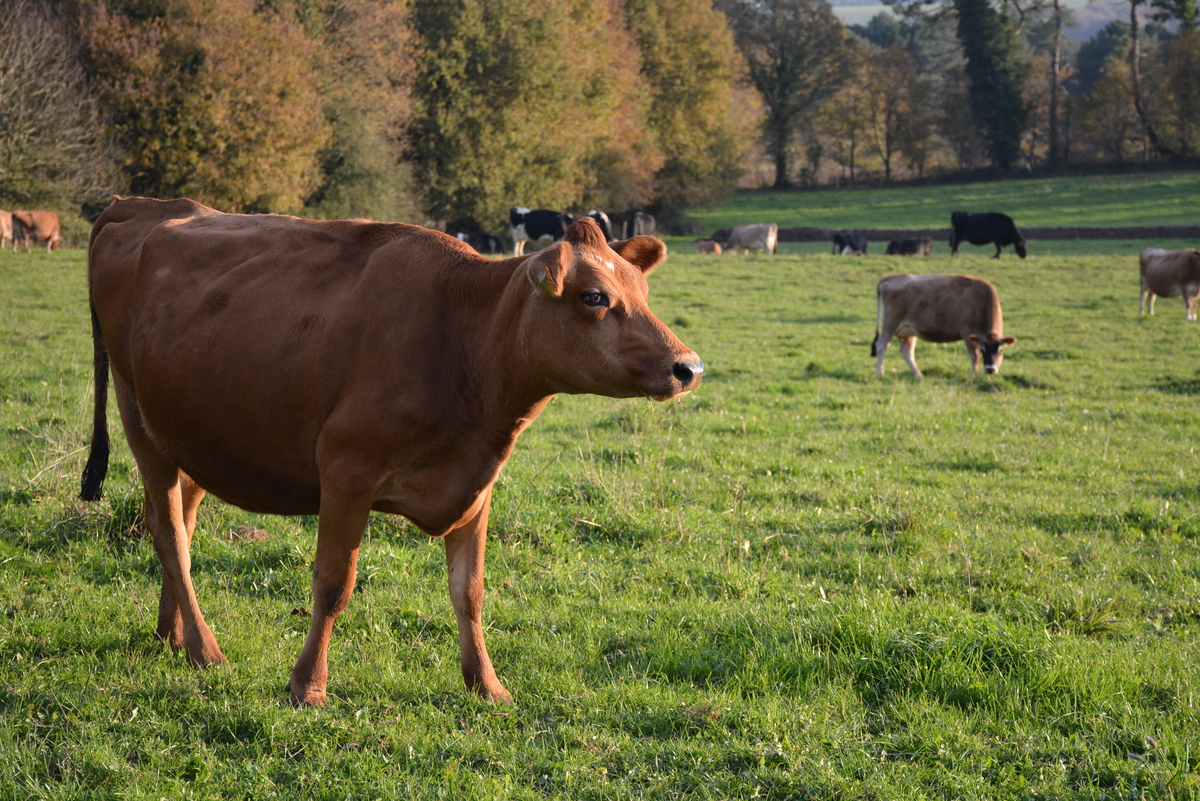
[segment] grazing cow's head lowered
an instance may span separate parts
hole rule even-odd
[[[1016,340],[1012,337],[998,338],[994,333],[982,338],[975,334],[970,334],[967,338],[967,344],[973,351],[977,351],[983,364],[984,373],[993,374],[998,373],[1004,357],[1003,353],[1004,347],[1014,344]]]
[[[646,396],[658,400],[674,399],[697,387],[703,374],[703,363],[649,310],[646,275],[665,260],[666,247],[659,239],[642,236],[608,245],[597,225],[586,217],[569,228],[563,241],[529,258],[525,271],[541,303],[532,304],[526,312],[537,331],[527,333],[527,339],[537,351],[535,356],[545,367],[553,392],[594,393],[618,397]]]

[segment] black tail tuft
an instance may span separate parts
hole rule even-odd
[[[94,373],[95,389],[93,429],[90,454],[83,473],[80,498],[85,501],[99,500],[108,465],[110,446],[107,428],[107,406],[109,358],[94,306],[91,309],[94,350]]]
[[[875,336],[872,341],[871,346],[870,353],[871,357],[877,357],[878,354],[877,349],[877,343],[879,336],[879,332],[877,331]]]

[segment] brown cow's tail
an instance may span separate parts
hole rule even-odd
[[[109,367],[109,357],[94,304],[90,304],[94,350],[94,373],[95,391],[93,425],[93,430],[89,457],[82,476],[81,499],[85,501],[100,500],[102,485],[107,472],[110,449],[110,444],[107,429],[107,410]]]
[[[877,343],[881,332],[882,326],[883,307],[880,288],[877,285],[877,323],[875,335],[871,344],[870,357],[878,357]]]

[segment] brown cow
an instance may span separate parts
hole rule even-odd
[[[713,254],[720,255],[722,252],[722,246],[716,241],[709,239],[702,239],[697,241],[697,249],[700,254]]]
[[[167,202],[132,197],[111,204],[94,224],[89,247],[89,276],[95,350],[96,405],[91,455],[84,473],[82,498],[97,499],[107,463],[106,390],[109,361],[125,432],[146,488],[146,517],[164,571],[156,635],[180,647],[198,667],[226,661],[201,612],[191,580],[189,550],[199,502],[207,491],[252,512],[319,515],[311,627],[288,685],[293,703],[322,705],[326,695],[328,646],[335,619],[351,599],[362,532],[371,509],[403,515],[427,534],[444,539],[465,684],[488,699],[511,701],[488,659],[481,618],[487,521],[493,484],[519,436],[557,392],[671,400],[699,385],[704,365],[648,308],[646,275],[665,258],[664,243],[649,236],[608,244],[590,218],[572,225],[561,242],[530,256],[490,261],[453,237],[413,225],[225,214],[185,199]]]
[[[987,374],[997,373],[1003,360],[1003,348],[1016,342],[1014,338],[1003,336],[1002,312],[994,286],[987,281],[963,275],[905,275],[885,276],[877,285],[877,332],[871,348],[871,355],[877,358],[877,374],[882,376],[885,353],[893,336],[900,338],[901,352],[914,376],[922,377],[913,355],[916,338],[934,342],[965,341],[972,374],[977,374],[981,359]]]
[[[1156,296],[1170,297],[1182,296],[1185,307],[1185,320],[1197,321],[1197,304],[1200,299],[1200,252],[1194,249],[1168,251],[1156,248],[1147,248],[1140,253],[1140,275],[1141,281],[1140,302],[1140,314],[1147,314],[1147,297],[1149,315],[1153,315]]]
[[[13,238],[13,220],[11,212],[0,210],[0,248],[4,247],[6,242],[12,242],[15,254],[15,242]]]
[[[27,253],[31,252],[31,242],[45,241],[48,254],[58,247],[62,239],[59,219],[56,213],[48,211],[30,211],[18,210],[12,212],[13,242],[13,252],[16,253],[18,242],[24,243]]]

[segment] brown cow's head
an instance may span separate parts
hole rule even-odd
[[[664,260],[667,247],[655,237],[639,236],[609,245],[592,219],[584,218],[569,228],[563,241],[532,256],[524,267],[535,290],[534,303],[527,309],[531,354],[555,392],[600,394],[615,397],[647,396],[656,400],[675,399],[699,385],[704,365],[648,308],[646,275]]]
[[[985,338],[981,338],[975,334],[969,334],[968,341],[973,349],[977,351],[983,363],[984,372],[988,374],[998,374],[1003,358],[1003,347],[1014,344],[1016,340],[1012,337],[999,338],[994,334],[990,334]]]

